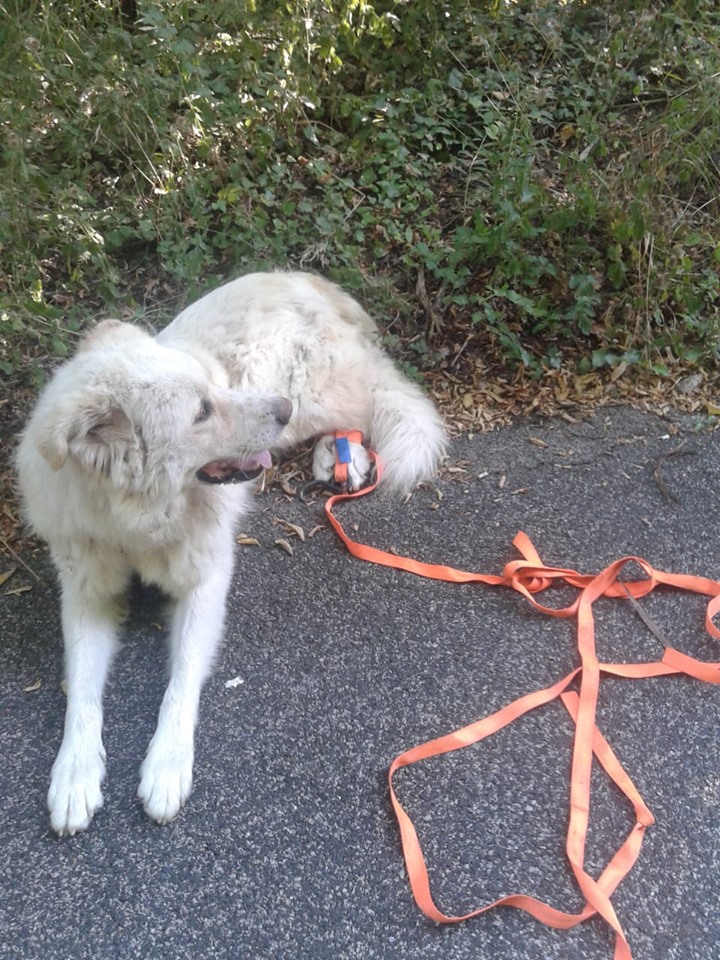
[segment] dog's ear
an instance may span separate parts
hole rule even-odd
[[[141,454],[141,442],[130,418],[120,405],[101,393],[90,390],[70,398],[54,408],[52,412],[40,425],[37,437],[38,450],[54,469],[60,469],[71,455],[86,468],[99,472],[118,485],[127,485],[135,476]]]

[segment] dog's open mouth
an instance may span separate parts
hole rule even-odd
[[[266,450],[244,459],[237,459],[229,458],[210,462],[202,466],[196,473],[197,478],[204,483],[217,484],[239,483],[254,479],[262,473],[263,469],[270,468],[272,464],[270,453]]]

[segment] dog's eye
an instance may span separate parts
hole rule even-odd
[[[213,408],[211,403],[208,399],[204,398],[201,403],[201,406],[199,411],[195,418],[195,424],[206,421],[213,413]]]

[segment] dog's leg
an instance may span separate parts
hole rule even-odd
[[[171,676],[161,705],[157,727],[141,769],[138,795],[148,815],[160,823],[167,823],[176,817],[191,791],[194,753],[194,730],[196,725],[201,688],[209,672],[223,633],[225,600],[230,580],[232,557],[217,556],[212,560],[218,569],[212,578],[196,586],[178,602],[173,619],[171,638]]]
[[[72,835],[87,828],[93,816],[103,803],[101,788],[105,773],[105,752],[102,740],[102,694],[112,658],[117,646],[116,632],[121,610],[116,602],[90,590],[80,577],[62,576],[62,613],[67,691],[67,701],[63,740],[52,769],[48,803],[52,828],[60,835]]]

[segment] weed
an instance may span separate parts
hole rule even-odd
[[[477,333],[488,350],[539,375],[570,358],[584,370],[625,364],[671,373],[674,363],[717,365],[720,250],[716,231],[720,144],[720,22],[710,0],[594,5],[575,0],[527,0],[523,3],[417,0],[412,4],[391,0],[215,0],[138,0],[136,22],[121,18],[115,2],[0,2],[1,83],[14,94],[0,103],[0,372],[9,376],[24,367],[37,380],[46,355],[63,355],[74,331],[100,312],[167,313],[223,278],[256,267],[292,265],[327,273],[364,298],[413,342],[404,359],[414,367],[430,366],[459,328]]]

